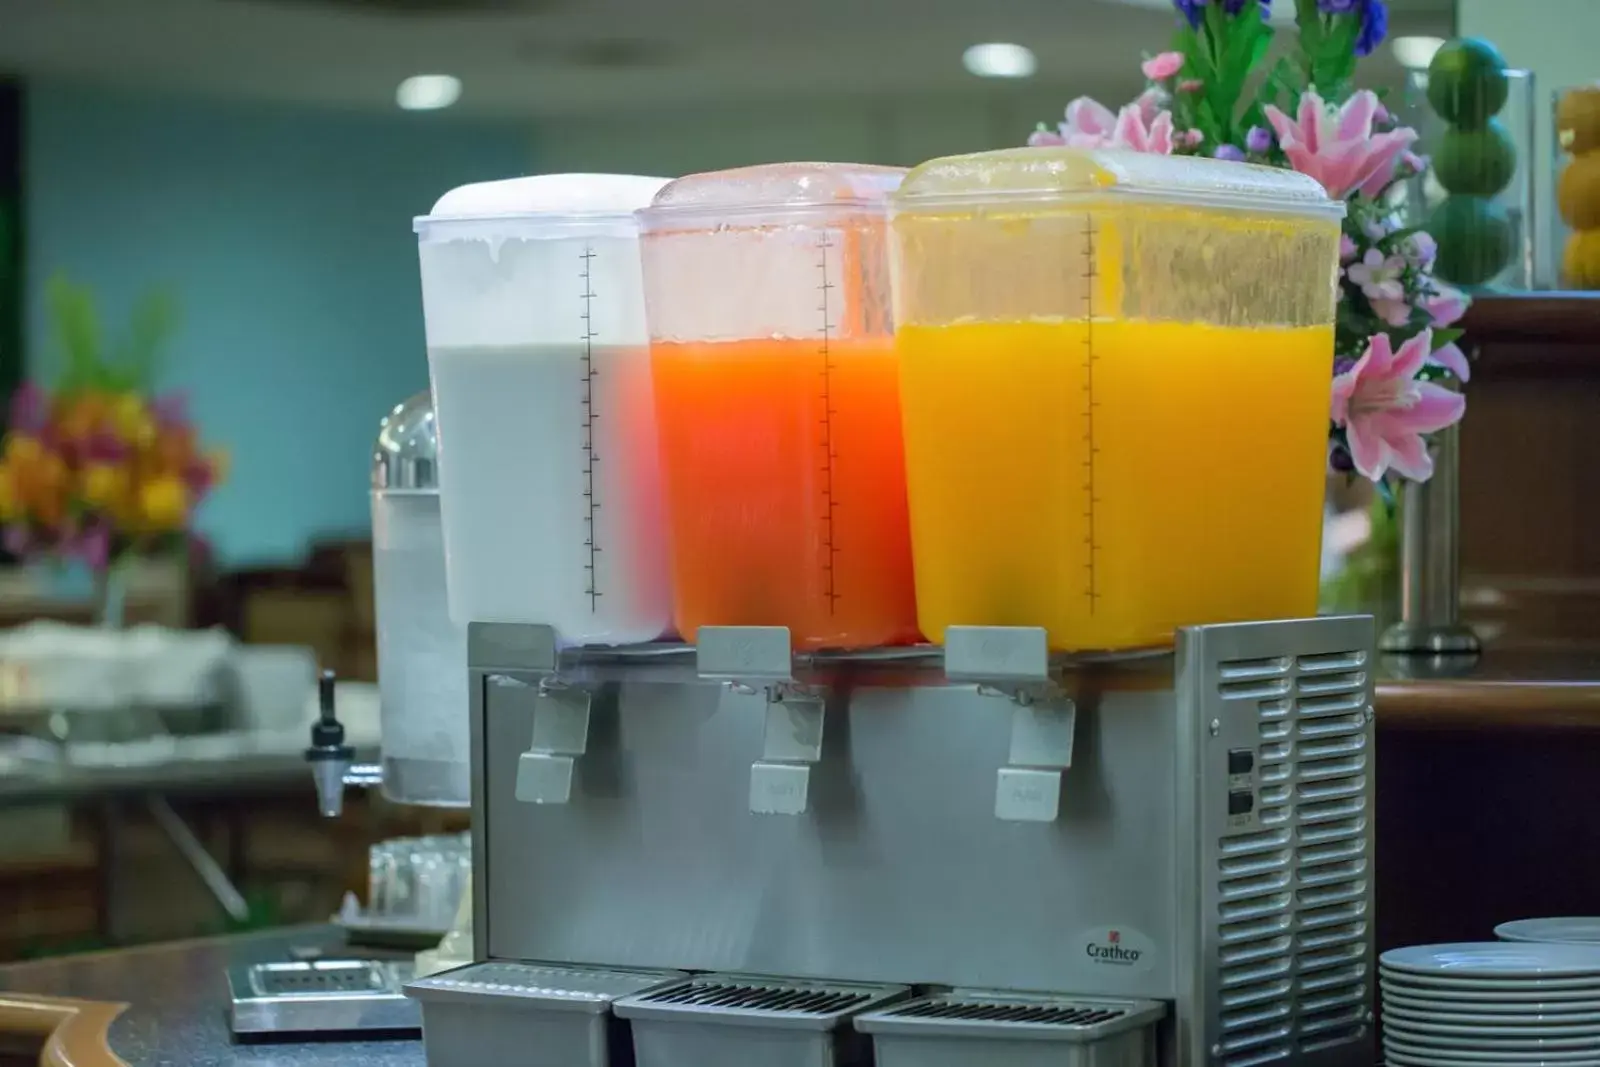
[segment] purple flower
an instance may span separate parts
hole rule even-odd
[[[1223,144],[1216,147],[1212,153],[1215,159],[1237,162],[1243,161],[1246,157],[1244,151],[1231,144]]]
[[[169,429],[185,428],[189,422],[187,393],[175,391],[154,398],[150,404],[151,413],[158,426]]]
[[[1361,11],[1361,24],[1355,46],[1356,55],[1364,57],[1370,55],[1386,37],[1388,28],[1386,3],[1382,0],[1364,0],[1364,5]]]
[[[1192,28],[1199,29],[1203,16],[1203,9],[1214,0],[1173,0],[1173,6]],[[1240,15],[1248,0],[1215,0],[1219,2],[1225,14],[1231,17]],[[1263,18],[1269,17],[1271,0],[1260,0],[1259,6]]]
[[[1402,252],[1413,266],[1423,270],[1430,269],[1437,256],[1437,243],[1427,232],[1419,231],[1409,236],[1402,245]]]
[[[11,431],[36,436],[45,428],[48,418],[46,399],[42,391],[33,383],[25,382],[14,391],[10,401],[8,427]]]
[[[1259,155],[1264,154],[1271,149],[1273,141],[1271,131],[1259,126],[1252,126],[1246,134],[1246,148],[1250,153]]]
[[[114,464],[126,459],[130,451],[128,446],[117,434],[97,430],[91,434],[82,451],[81,458],[89,462],[110,463]]]
[[[73,537],[69,538],[65,548],[66,554],[71,558],[80,560],[96,573],[103,572],[109,564],[111,541],[109,529],[105,525],[97,523]]]
[[[33,539],[27,526],[19,524],[10,524],[5,526],[3,533],[3,543],[5,550],[14,556],[23,557],[27,555],[33,546]]]
[[[1317,0],[1317,9],[1324,15],[1338,15],[1349,14],[1357,10],[1364,0]]]

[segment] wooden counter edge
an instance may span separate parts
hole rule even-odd
[[[127,1067],[126,1063],[111,1050],[107,1034],[112,1021],[126,1009],[127,1004],[7,993],[0,993],[0,1034],[19,1034],[45,1041],[38,1060],[40,1067]]]
[[[1379,726],[1415,729],[1472,729],[1479,728],[1556,730],[1577,729],[1600,730],[1600,680],[1548,681],[1455,679],[1379,681],[1375,701]]]

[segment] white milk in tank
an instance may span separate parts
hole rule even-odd
[[[451,615],[455,620],[548,623],[569,643],[622,644],[653,640],[669,629],[671,612],[653,404],[634,209],[647,203],[665,179],[610,175],[554,175],[463,187],[441,198],[432,215],[417,222],[431,376],[440,442],[443,523]]]

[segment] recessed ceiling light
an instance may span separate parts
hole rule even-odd
[[[982,43],[967,48],[963,55],[963,64],[970,73],[979,77],[998,78],[1028,78],[1036,72],[1037,61],[1034,53],[1025,46],[1012,43]]]
[[[402,81],[396,91],[396,101],[399,107],[406,110],[435,110],[449,107],[459,100],[462,89],[461,81],[454,76],[441,74],[411,76]]]
[[[1405,68],[1413,70],[1426,70],[1434,56],[1446,42],[1443,38],[1432,36],[1401,36],[1392,40],[1391,47],[1395,58]]]

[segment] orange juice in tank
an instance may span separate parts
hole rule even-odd
[[[1021,149],[936,160],[913,170],[891,201],[895,309],[916,593],[921,630],[937,642],[950,625],[1042,626],[1057,650],[1125,649],[1165,643],[1181,625],[1310,616],[1316,613],[1340,221],[1343,209],[1312,180],[1290,172],[1203,159],[1072,149]]]
[[[796,648],[846,648],[903,643],[916,638],[897,368],[889,309],[886,198],[905,173],[899,169],[841,164],[787,163],[687,176],[664,187],[641,218],[643,266],[679,633],[693,643],[702,625],[787,626]]]

